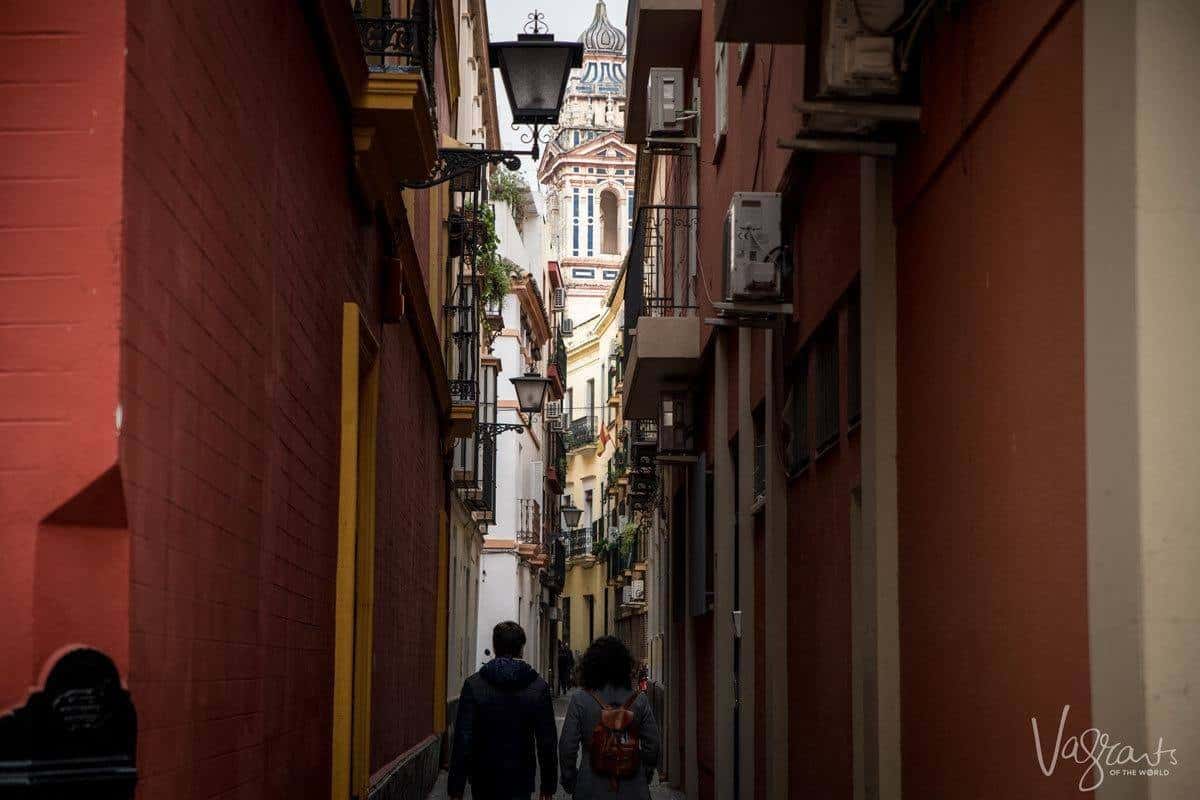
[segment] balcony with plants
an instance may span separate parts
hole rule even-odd
[[[551,381],[551,389],[552,399],[561,400],[565,392],[567,373],[567,357],[566,346],[561,331],[556,331],[547,367],[547,376]]]

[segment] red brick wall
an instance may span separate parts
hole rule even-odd
[[[0,283],[0,554],[0,606],[4,611],[4,634],[0,639],[0,709],[20,703],[53,652],[69,642],[85,642],[109,652],[123,673],[128,667],[127,613],[129,544],[115,470],[121,217],[121,137],[123,118],[124,2],[114,0],[75,3],[69,9],[33,0],[20,0],[0,6]],[[102,528],[78,529],[68,524],[87,509],[68,501],[106,475],[84,505],[103,512]],[[59,525],[44,522],[58,510]]]
[[[380,409],[388,409],[388,421],[381,417],[377,487],[378,499],[374,632],[376,665],[373,674],[372,771],[383,766],[433,731],[433,690],[437,557],[438,513],[443,507],[439,420],[429,398],[428,378],[421,369],[418,345],[409,326],[387,326],[382,344],[383,364]]]
[[[342,302],[356,300],[381,340],[376,682],[374,766],[387,762],[431,732],[433,586],[436,513],[443,495],[429,388],[408,324],[378,329],[379,258],[377,232],[352,213],[348,126],[321,67],[312,33],[300,8],[284,4],[134,2],[130,3],[128,41],[122,394],[127,408],[122,453],[133,533],[132,686],[141,722],[141,798],[206,798],[233,791],[252,797],[325,798],[329,790],[334,572],[336,547]]]
[[[1082,217],[1082,4],[1045,1],[1026,5],[965,3],[961,15],[940,25],[923,90],[924,135],[898,161],[898,376],[903,775],[904,796],[952,798],[1077,798],[1078,771],[1058,769],[1052,779],[1041,775],[1034,754],[1029,717],[1055,720],[1066,703],[1079,730],[1089,725],[1085,520]]]

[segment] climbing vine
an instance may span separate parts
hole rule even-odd
[[[489,205],[485,205],[476,209],[476,224],[479,226],[475,237],[475,266],[482,278],[482,298],[485,303],[502,301],[510,289],[511,277],[507,262],[499,254],[498,249],[499,241],[496,233],[494,209]]]
[[[515,222],[520,223],[518,215],[523,202],[523,195],[530,190],[524,178],[517,172],[500,167],[491,176],[489,183],[489,194],[493,200],[506,202],[509,206]]]

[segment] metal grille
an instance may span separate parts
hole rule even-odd
[[[397,73],[419,71],[425,84],[431,115],[436,121],[436,94],[434,82],[437,32],[435,12],[431,9],[429,0],[414,0],[410,18],[393,18],[390,0],[382,0],[379,18],[364,16],[362,0],[355,0],[354,11],[361,44],[369,71]]]
[[[540,503],[534,499],[519,499],[518,504],[518,526],[516,532],[516,538],[518,542],[526,544],[540,544],[541,540],[542,517]]]
[[[695,292],[695,248],[698,220],[698,206],[648,205],[638,209],[629,253],[625,289],[625,319],[622,352],[627,359],[630,350],[628,338],[642,316],[691,316],[697,313]]]
[[[566,448],[569,450],[595,443],[598,433],[597,418],[593,416],[585,416],[571,421],[566,439]]]
[[[808,388],[809,352],[804,350],[794,365],[790,392],[785,413],[790,425],[790,437],[788,451],[789,470],[794,474],[808,465],[811,459],[811,450],[808,421],[809,407]]]

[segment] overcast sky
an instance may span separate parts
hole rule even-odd
[[[489,25],[489,37],[491,41],[511,41],[521,32],[529,14],[536,8],[544,12],[546,24],[558,40],[575,41],[594,19],[596,0],[486,0]],[[511,124],[511,114],[502,80],[498,71],[494,71],[500,133],[504,149],[528,150],[530,145],[520,142],[520,131],[513,131]],[[606,0],[609,22],[625,31],[627,0]],[[536,167],[529,158],[524,158],[522,171],[534,189]]]

